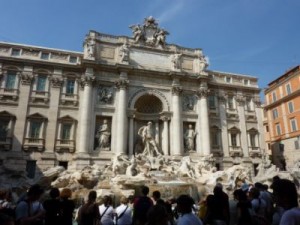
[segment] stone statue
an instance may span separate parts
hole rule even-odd
[[[94,58],[95,56],[95,40],[88,37],[86,38],[85,47],[86,45],[85,53],[85,57],[88,58]]]
[[[107,104],[111,104],[113,101],[113,92],[112,88],[106,87],[99,87],[98,92],[98,102],[100,103]]]
[[[142,138],[144,145],[144,150],[142,154],[142,155],[149,156],[157,156],[162,154],[159,151],[157,144],[155,140],[155,132],[152,126],[152,122],[148,122],[147,125],[148,126],[144,126],[139,129],[138,133]]]
[[[104,122],[103,123],[99,128],[97,132],[98,138],[99,136],[98,142],[99,140],[99,145],[100,149],[103,149],[110,150],[110,139],[111,133],[106,119],[102,121]]]
[[[181,176],[187,176],[191,178],[195,178],[195,173],[191,165],[191,160],[189,156],[186,156],[182,158],[177,174]]]
[[[174,54],[173,56],[172,54],[171,61],[173,65],[173,69],[176,70],[180,70],[181,68],[181,59],[180,61],[182,54]]]
[[[144,18],[144,26],[147,27],[151,27],[156,28],[158,25],[158,23],[157,23],[155,18],[152,16],[148,16],[150,17]]]
[[[128,45],[129,44],[125,43],[120,47],[120,54],[119,52],[120,57],[120,61],[121,63],[123,62],[128,63],[129,59],[129,50]]]
[[[187,151],[195,151],[195,138],[197,134],[197,132],[195,132],[192,125],[190,124],[184,135],[185,145],[186,152]]]
[[[138,173],[137,166],[137,162],[134,156],[133,156],[130,161],[130,165],[127,167],[126,171],[126,175],[129,176],[136,176]]]
[[[130,25],[132,26],[128,26],[132,29],[133,37],[134,40],[136,44],[137,43],[142,40],[144,36],[142,27],[139,25]]]
[[[159,46],[165,47],[166,41],[166,35],[170,34],[165,30],[163,29],[159,29],[157,33],[153,36],[156,38],[156,45],[161,45]]]

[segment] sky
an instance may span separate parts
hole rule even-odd
[[[170,34],[167,38],[167,42],[190,48],[201,48],[203,52],[209,59],[209,69],[219,71],[256,76],[259,80],[259,87],[263,89],[267,87],[268,83],[280,76],[286,71],[300,64],[300,0],[294,0],[105,0],[0,0],[1,11],[0,16],[0,41],[10,42],[75,51],[82,51],[82,45],[85,35],[91,30],[106,34],[132,36],[129,25],[136,24],[142,24],[144,19],[150,15],[158,20],[159,26],[167,30]]]

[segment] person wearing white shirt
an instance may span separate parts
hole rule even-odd
[[[183,195],[179,196],[176,202],[177,202],[177,208],[178,212],[180,215],[179,219],[178,217],[177,225],[203,225],[202,221],[192,212],[192,208],[194,203],[194,201],[190,196],[186,195]]]
[[[115,213],[116,211],[116,216],[117,224],[120,225],[131,225],[132,223],[132,210],[130,206],[128,204],[128,199],[124,196],[122,196],[120,200],[120,202],[121,204],[116,208]]]
[[[104,196],[103,201],[103,205],[102,203],[99,207],[99,211],[101,220],[101,224],[104,225],[114,225],[114,215],[115,213],[113,207],[111,206],[112,202],[112,198],[109,196]]]

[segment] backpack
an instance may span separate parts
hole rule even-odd
[[[134,218],[139,220],[146,221],[147,219],[147,213],[149,209],[153,206],[152,200],[148,197],[146,196],[144,196],[139,198],[134,206]]]

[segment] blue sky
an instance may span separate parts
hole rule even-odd
[[[77,51],[82,51],[82,43],[85,35],[90,30],[95,30],[102,33],[131,36],[131,30],[127,27],[132,24],[142,23],[144,18],[151,15],[159,20],[159,25],[170,32],[166,42],[192,48],[202,48],[205,55],[209,57],[210,65],[208,69],[228,72],[253,75],[259,78],[259,86],[264,89],[269,82],[281,75],[290,68],[300,64],[300,0],[150,0],[31,0],[1,0],[0,27],[0,41],[4,41]]]

